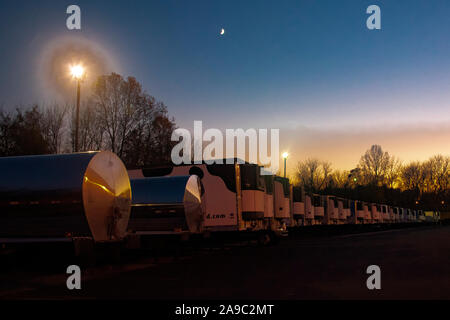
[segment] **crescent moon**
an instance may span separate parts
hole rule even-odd
[[[223,35],[225,34],[225,31],[222,27],[220,34]]]

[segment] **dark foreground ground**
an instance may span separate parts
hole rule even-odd
[[[105,265],[93,268],[83,269],[81,290],[67,290],[66,285],[66,262],[58,261],[47,267],[44,260],[38,258],[28,262],[26,267],[4,267],[0,275],[0,299],[70,299],[74,298],[93,299],[250,299],[442,299],[450,299],[450,226],[439,227],[422,227],[361,234],[330,236],[298,235],[282,240],[277,246],[259,247],[253,244],[228,245],[223,248],[215,247],[190,250],[177,259],[167,256],[157,261],[150,257],[143,257],[117,265]],[[366,267],[375,264],[381,268],[381,290],[368,290],[366,286]]]

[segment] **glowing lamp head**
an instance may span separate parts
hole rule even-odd
[[[283,160],[284,159],[288,158],[289,155],[288,152],[284,152],[282,155]]]
[[[80,65],[74,65],[76,66],[71,66],[70,69],[72,77],[76,79],[81,79],[83,77],[84,73],[84,68]]]

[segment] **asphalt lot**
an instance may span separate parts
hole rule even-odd
[[[0,276],[0,299],[189,299],[360,299],[450,299],[450,226],[438,227],[422,227],[361,234],[330,236],[293,236],[283,240],[276,246],[260,247],[253,244],[194,250],[177,259],[167,256],[156,262],[150,257],[119,265],[108,265],[82,270],[82,290],[68,290],[66,286],[67,275],[63,262],[50,269],[32,267],[39,261],[29,261],[29,267],[3,271]],[[368,290],[366,286],[366,268],[370,265],[378,265],[381,269],[381,290]]]

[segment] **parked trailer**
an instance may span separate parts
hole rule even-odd
[[[380,205],[381,215],[383,224],[384,223],[389,223],[391,221],[390,216],[389,207],[386,205]]]
[[[425,219],[425,221],[430,223],[433,222],[434,222],[434,212],[432,211],[424,211]]]
[[[190,234],[197,234],[202,233],[204,218],[201,206],[201,197],[202,187],[199,177],[195,175],[189,176],[163,177],[131,179],[132,201],[132,206],[128,229],[130,233],[138,235],[140,237],[159,235],[175,235],[184,238],[188,238]]]
[[[346,199],[335,197],[335,207],[337,208],[338,212],[338,224],[345,224],[347,220],[347,217],[349,213],[349,207],[347,201],[346,203]]]
[[[271,198],[275,200],[275,196],[280,188],[277,184],[266,181],[264,177],[260,175],[261,167],[255,164],[239,163],[234,159],[232,164],[228,164],[225,158],[222,165],[218,163],[208,164],[204,162],[199,164],[174,165],[133,170],[129,170],[130,177],[135,178],[166,176],[183,176],[196,174],[200,178],[204,188],[204,192],[202,196],[202,207],[204,218],[203,228],[205,232],[218,232],[257,231],[270,232],[271,230],[280,231],[273,221],[280,217],[271,213],[267,206]],[[289,218],[289,211],[281,213]],[[269,186],[273,188],[269,192]]]
[[[398,222],[400,223],[404,222],[403,212],[403,208],[398,207],[397,209],[398,213]]]
[[[376,204],[377,216],[377,222],[379,223],[383,223],[383,213],[381,207],[381,205],[380,204]]]
[[[406,211],[406,221],[408,222],[412,222],[413,220],[413,213],[411,209],[407,208]]]
[[[344,225],[345,224],[349,223],[349,219],[350,219],[352,214],[351,211],[351,201],[350,199],[340,198],[340,200],[343,204],[343,217],[341,221]]]
[[[122,240],[125,236],[129,218],[131,201],[130,183],[126,169],[121,160],[111,151],[69,154],[11,157],[0,158],[0,170],[2,174],[0,181],[0,243],[47,242],[72,241],[78,251],[81,243],[92,242],[114,242]]]
[[[264,228],[263,222],[264,220],[264,200],[265,186],[263,178],[260,174],[261,167],[255,164],[244,164],[236,166],[238,172],[234,171],[235,173],[234,177],[241,180],[242,204],[242,217],[244,221],[258,221],[259,225],[259,228]]]
[[[372,220],[371,222],[374,223],[379,223],[381,221],[380,216],[380,210],[379,205],[375,204],[372,203],[370,206],[370,212]]]
[[[392,209],[392,207],[388,205],[386,205],[387,214],[386,214],[388,218],[387,218],[389,223],[393,223],[394,221],[394,215]]]
[[[273,185],[273,175],[265,175],[263,181],[264,179],[264,217],[266,221],[272,221],[274,218],[274,199],[273,192],[274,194]]]
[[[404,208],[404,213],[405,221],[407,222],[411,222],[411,210],[407,208]]]
[[[423,210],[419,210],[417,211],[418,213],[418,221],[421,222],[425,222],[425,216]]]
[[[413,216],[412,210],[408,208],[404,209],[406,210],[406,221],[408,222],[412,222],[413,220],[412,216]]]
[[[314,200],[313,195],[309,193],[306,193],[305,196],[305,219],[304,224],[307,225],[314,225],[315,223],[315,219]]]
[[[442,212],[439,212],[439,218],[440,222],[447,224],[449,224],[450,220],[450,211],[446,211]]]
[[[400,222],[404,223],[407,222],[407,216],[406,209],[404,208],[399,208],[399,218]]]
[[[336,220],[336,224],[339,224],[339,203],[337,199],[337,197],[333,196],[333,202],[334,210],[333,214]]]
[[[118,243],[129,235],[180,234],[186,235],[230,231],[242,231],[256,232],[264,238],[286,233],[287,226],[296,226],[320,224],[362,224],[386,221],[394,222],[419,221],[440,222],[440,212],[414,210],[375,204],[369,205],[365,202],[338,198],[334,196],[305,193],[301,188],[291,186],[288,179],[273,175],[261,176],[261,167],[255,164],[234,162],[233,164],[199,164],[161,167],[127,171],[119,158],[111,152],[90,152],[61,155],[0,158],[0,168],[3,174],[0,183],[0,243],[56,241],[72,241],[79,252],[85,243]],[[133,179],[130,186],[130,175]]]
[[[325,196],[321,196],[321,203],[323,204],[324,208],[324,217],[322,223],[323,224],[328,225],[337,224],[338,220],[338,208],[335,207],[335,198],[334,196],[324,195]]]
[[[401,215],[400,208],[398,207],[394,207],[393,210],[394,210],[395,222],[397,223],[401,222]]]
[[[394,223],[395,218],[394,215],[393,210],[392,212],[392,207],[390,205],[386,205],[387,210],[387,214],[389,223]]]
[[[305,215],[305,194],[302,187],[293,187],[292,190],[292,197],[293,205],[292,203],[293,211],[293,218],[295,222],[296,226],[302,226],[304,225]]]
[[[290,222],[291,215],[290,210],[290,190],[289,179],[277,176],[275,176],[273,181],[274,185],[274,214],[276,230],[283,232],[285,232]]]
[[[417,214],[417,210],[412,210],[412,220],[413,222],[417,222],[418,221]]]
[[[440,221],[440,212],[436,211],[424,211],[425,219],[426,222],[432,223],[436,223]]]
[[[373,223],[372,215],[370,210],[369,209],[369,203],[365,202],[363,202],[364,219],[364,223],[367,224]]]
[[[403,208],[399,207],[398,208],[398,222],[401,223],[405,222],[404,217],[404,212]]]
[[[396,223],[399,221],[399,214],[398,207],[391,207],[392,216],[393,218],[393,222]]]
[[[396,221],[396,214],[394,212],[394,207],[390,206],[388,206],[389,210],[389,214],[390,220],[391,223],[395,223]]]
[[[319,195],[317,194],[313,194],[312,199],[313,199],[314,213],[314,220],[315,220],[314,224],[323,224],[325,212],[325,206],[323,198]]]
[[[437,212],[434,212],[434,222],[436,222],[436,223],[440,222],[441,218],[440,216],[440,212],[439,211],[435,211]]]
[[[358,217],[358,201],[353,200],[349,200],[349,204],[350,214],[347,218],[347,223],[350,224],[359,224]]]
[[[364,224],[365,221],[367,216],[366,209],[367,211],[367,206],[361,201],[354,201],[356,208],[356,217],[355,224]]]

